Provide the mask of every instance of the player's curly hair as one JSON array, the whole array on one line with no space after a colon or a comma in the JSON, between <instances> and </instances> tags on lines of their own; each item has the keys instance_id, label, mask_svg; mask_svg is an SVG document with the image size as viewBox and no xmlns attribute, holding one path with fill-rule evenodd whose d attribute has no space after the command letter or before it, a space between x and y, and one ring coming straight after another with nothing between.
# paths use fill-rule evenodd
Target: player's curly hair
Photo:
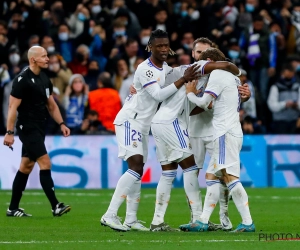
<instances>
[{"instance_id":1,"label":"player's curly hair","mask_svg":"<svg viewBox=\"0 0 300 250\"><path fill-rule=\"evenodd\" d=\"M152 31L147 45L145 49L146 50L149 52L151 51L150 46L155 38L168 38L168 34L167 32L160 29L155 29L157 30ZM176 54L170 47L169 51L169 55L174 55Z\"/></svg>"},{"instance_id":2,"label":"player's curly hair","mask_svg":"<svg viewBox=\"0 0 300 250\"><path fill-rule=\"evenodd\" d=\"M226 59L225 55L218 49L216 48L209 48L205 50L200 54L200 55L199 59L202 60L207 60L207 58L209 58L214 61L225 61Z\"/></svg>"}]
</instances>

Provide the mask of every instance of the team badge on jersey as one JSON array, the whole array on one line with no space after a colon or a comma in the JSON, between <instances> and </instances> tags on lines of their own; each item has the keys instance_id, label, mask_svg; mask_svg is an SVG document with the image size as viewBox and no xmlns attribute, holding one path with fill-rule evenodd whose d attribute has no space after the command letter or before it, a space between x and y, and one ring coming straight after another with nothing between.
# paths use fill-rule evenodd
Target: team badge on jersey
<instances>
[{"instance_id":1,"label":"team badge on jersey","mask_svg":"<svg viewBox=\"0 0 300 250\"><path fill-rule=\"evenodd\" d=\"M48 99L50 97L50 93L49 88L46 88L46 95Z\"/></svg>"},{"instance_id":2,"label":"team badge on jersey","mask_svg":"<svg viewBox=\"0 0 300 250\"><path fill-rule=\"evenodd\" d=\"M147 70L149 71L146 71L146 77L148 78L152 78L153 76L153 72L151 70Z\"/></svg>"},{"instance_id":3,"label":"team badge on jersey","mask_svg":"<svg viewBox=\"0 0 300 250\"><path fill-rule=\"evenodd\" d=\"M137 142L133 142L132 146L134 147L132 148L137 148L138 146Z\"/></svg>"}]
</instances>

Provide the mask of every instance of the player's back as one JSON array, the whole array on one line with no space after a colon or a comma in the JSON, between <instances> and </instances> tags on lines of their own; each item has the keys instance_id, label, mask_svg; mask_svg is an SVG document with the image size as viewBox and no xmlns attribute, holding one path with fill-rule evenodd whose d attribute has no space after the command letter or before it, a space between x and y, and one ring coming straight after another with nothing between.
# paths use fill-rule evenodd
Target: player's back
<instances>
[{"instance_id":1,"label":"player's back","mask_svg":"<svg viewBox=\"0 0 300 250\"><path fill-rule=\"evenodd\" d=\"M162 68L158 68L152 63L150 59L147 59L139 65L136 71L134 76L133 85L137 92L137 93L133 95L129 95L126 99L124 105L121 110L118 114L115 120L114 124L121 123L126 120L130 119L131 122L138 123L142 129L142 133L148 134L149 132L151 121L156 111L159 102L154 99L145 89L149 85L158 83L162 87L165 83L165 73L168 66L165 62Z\"/></svg>"},{"instance_id":2,"label":"player's back","mask_svg":"<svg viewBox=\"0 0 300 250\"><path fill-rule=\"evenodd\" d=\"M241 85L239 78L228 72L221 70L214 70L210 75L209 83L207 87L206 93L214 94L215 93L210 93L210 89L209 85L213 82L220 85L220 92L217 97L214 104L213 113L213 124L215 132L214 134L214 138L218 138L228 132L229 133L235 135L233 136L242 137L243 135L239 118L239 112L241 100L240 95L238 91L238 86Z\"/></svg>"},{"instance_id":3,"label":"player's back","mask_svg":"<svg viewBox=\"0 0 300 250\"><path fill-rule=\"evenodd\" d=\"M157 123L168 124L173 122L177 117L188 125L190 111L193 106L191 104L188 100L186 96L186 90L184 85L180 89L171 96L163 101L159 109L153 118L152 123ZM168 85L176 81L183 76L186 69L192 65L183 65L174 68L166 75L165 84ZM205 85L205 79L201 77L197 84L197 89L203 88L204 83ZM199 71L201 72L203 70L203 66L208 62L206 61L200 61L196 63L200 66Z\"/></svg>"}]
</instances>

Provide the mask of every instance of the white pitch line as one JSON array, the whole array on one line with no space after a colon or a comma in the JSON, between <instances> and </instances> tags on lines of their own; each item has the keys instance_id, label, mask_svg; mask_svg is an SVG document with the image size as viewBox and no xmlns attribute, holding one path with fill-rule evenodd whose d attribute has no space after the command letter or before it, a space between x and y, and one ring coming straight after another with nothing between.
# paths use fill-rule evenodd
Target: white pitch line
<instances>
[{"instance_id":1,"label":"white pitch line","mask_svg":"<svg viewBox=\"0 0 300 250\"><path fill-rule=\"evenodd\" d=\"M99 240L83 241L77 240L79 241L0 241L0 244L50 244L57 243L61 244L74 243L116 243L114 242L123 243L184 243L205 242L217 242L215 243L222 242L253 242L258 240L221 240L213 239L211 240L181 240L177 241L163 240L154 240L144 241L124 240Z\"/></svg>"}]
</instances>

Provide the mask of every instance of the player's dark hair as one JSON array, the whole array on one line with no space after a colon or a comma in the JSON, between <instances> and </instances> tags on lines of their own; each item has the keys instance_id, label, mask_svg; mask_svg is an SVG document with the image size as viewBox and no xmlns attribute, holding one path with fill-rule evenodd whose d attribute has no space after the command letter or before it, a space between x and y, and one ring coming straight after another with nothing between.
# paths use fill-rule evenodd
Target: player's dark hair
<instances>
[{"instance_id":1,"label":"player's dark hair","mask_svg":"<svg viewBox=\"0 0 300 250\"><path fill-rule=\"evenodd\" d=\"M214 61L225 61L225 56L219 49L215 48L209 48L207 49L200 54L200 58L198 59L203 60L207 60L207 58L209 58Z\"/></svg>"},{"instance_id":2,"label":"player's dark hair","mask_svg":"<svg viewBox=\"0 0 300 250\"><path fill-rule=\"evenodd\" d=\"M154 40L154 39L159 38L168 38L168 34L167 32L160 29L157 29L153 31L152 30L151 35L149 39L147 47L146 45L146 49L149 53L151 51L150 48L150 46ZM169 51L170 56L171 55L177 54L171 49Z\"/></svg>"}]
</instances>

